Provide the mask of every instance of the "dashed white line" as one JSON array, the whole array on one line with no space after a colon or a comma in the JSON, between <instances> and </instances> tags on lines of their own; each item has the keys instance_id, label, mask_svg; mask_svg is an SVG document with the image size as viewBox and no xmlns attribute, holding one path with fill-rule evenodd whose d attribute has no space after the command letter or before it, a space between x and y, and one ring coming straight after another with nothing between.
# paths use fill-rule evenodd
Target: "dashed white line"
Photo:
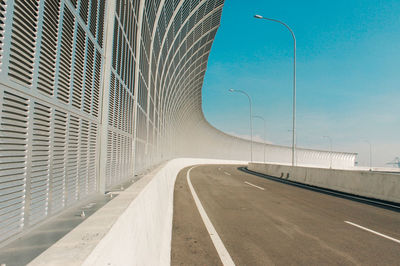
<instances>
[{"instance_id":1,"label":"dashed white line","mask_svg":"<svg viewBox=\"0 0 400 266\"><path fill-rule=\"evenodd\" d=\"M396 239L383 234L367 228L351 222L347 221L344 222L348 224L349 224L364 230L380 236L393 241L400 244L400 240L398 240Z\"/></svg>"},{"instance_id":2,"label":"dashed white line","mask_svg":"<svg viewBox=\"0 0 400 266\"><path fill-rule=\"evenodd\" d=\"M203 207L193 187L190 178L190 173L192 169L196 167L195 165L194 167L190 168L187 173L187 181L191 192L195 202L200 214L209 234L212 241L215 247L223 265L235 265L229 253L226 249L224 245L217 232L212 224Z\"/></svg>"},{"instance_id":3,"label":"dashed white line","mask_svg":"<svg viewBox=\"0 0 400 266\"><path fill-rule=\"evenodd\" d=\"M225 174L230 176L231 174L227 172L224 171Z\"/></svg>"},{"instance_id":4,"label":"dashed white line","mask_svg":"<svg viewBox=\"0 0 400 266\"><path fill-rule=\"evenodd\" d=\"M263 188L253 184L246 181L243 182L249 185L257 188L261 190L266 190Z\"/></svg>"}]
</instances>

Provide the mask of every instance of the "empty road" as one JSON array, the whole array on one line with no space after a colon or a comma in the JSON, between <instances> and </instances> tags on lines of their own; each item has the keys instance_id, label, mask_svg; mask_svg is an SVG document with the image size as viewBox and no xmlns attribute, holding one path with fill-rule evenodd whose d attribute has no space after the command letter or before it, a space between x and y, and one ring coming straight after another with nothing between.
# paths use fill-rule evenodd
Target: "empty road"
<instances>
[{"instance_id":1,"label":"empty road","mask_svg":"<svg viewBox=\"0 0 400 266\"><path fill-rule=\"evenodd\" d=\"M400 265L400 212L393 211L277 182L240 171L237 166L219 165L206 165L186 168L178 175L175 186L171 260L172 265L223 265L220 258L224 248L235 265L393 265ZM188 180L191 184L208 218L216 232L211 234L207 230L189 187ZM219 237L221 243L215 247L212 240Z\"/></svg>"}]
</instances>

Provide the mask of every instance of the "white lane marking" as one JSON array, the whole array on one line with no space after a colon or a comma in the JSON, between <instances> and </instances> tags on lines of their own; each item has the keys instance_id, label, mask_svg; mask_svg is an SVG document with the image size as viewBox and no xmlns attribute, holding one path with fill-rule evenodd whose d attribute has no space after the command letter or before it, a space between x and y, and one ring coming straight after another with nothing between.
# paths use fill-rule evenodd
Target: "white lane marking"
<instances>
[{"instance_id":1,"label":"white lane marking","mask_svg":"<svg viewBox=\"0 0 400 266\"><path fill-rule=\"evenodd\" d=\"M393 241L400 244L400 240L398 240L396 239L383 234L372 230L367 228L351 222L347 221L344 222L348 224L349 224L364 230L375 234L385 238Z\"/></svg>"},{"instance_id":2,"label":"white lane marking","mask_svg":"<svg viewBox=\"0 0 400 266\"><path fill-rule=\"evenodd\" d=\"M219 166L218 170L221 171L221 168Z\"/></svg>"},{"instance_id":3,"label":"white lane marking","mask_svg":"<svg viewBox=\"0 0 400 266\"><path fill-rule=\"evenodd\" d=\"M195 202L200 214L209 234L212 241L218 253L220 258L223 265L235 265L230 255L226 249L224 245L217 232L213 226L202 205L192 185L190 178L190 173L192 169L196 167L195 165L194 167L190 168L187 173L187 181L191 192Z\"/></svg>"},{"instance_id":4,"label":"white lane marking","mask_svg":"<svg viewBox=\"0 0 400 266\"><path fill-rule=\"evenodd\" d=\"M230 176L231 174L227 172L224 171L225 174Z\"/></svg>"},{"instance_id":5,"label":"white lane marking","mask_svg":"<svg viewBox=\"0 0 400 266\"><path fill-rule=\"evenodd\" d=\"M249 185L257 188L262 190L266 190L263 188L253 184L246 181L243 182Z\"/></svg>"}]
</instances>

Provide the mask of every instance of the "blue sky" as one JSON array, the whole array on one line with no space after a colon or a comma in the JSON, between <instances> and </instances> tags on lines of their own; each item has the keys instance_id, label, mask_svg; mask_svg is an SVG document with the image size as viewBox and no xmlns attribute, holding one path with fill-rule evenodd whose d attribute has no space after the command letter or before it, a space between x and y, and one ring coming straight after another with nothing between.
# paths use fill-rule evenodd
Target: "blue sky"
<instances>
[{"instance_id":1,"label":"blue sky","mask_svg":"<svg viewBox=\"0 0 400 266\"><path fill-rule=\"evenodd\" d=\"M293 42L289 31L278 23L255 19L252 15L257 14L281 20L288 24L295 33L297 41L297 146L329 150L329 142L321 136L328 135L332 137L334 150L355 152L359 153L359 165L367 165L369 161L369 146L364 140L372 142L373 165L381 166L400 154L400 1L396 0L278 1L254 1L226 0L220 27L211 51L203 89L203 110L208 121L216 127L226 132L241 136L249 135L248 122L248 106L246 98L242 95L228 92L229 88L245 90L253 99L253 114L263 116L267 121L267 142L290 146L291 139L292 101ZM261 121L255 120L254 135L261 138L263 134Z\"/></svg>"}]
</instances>

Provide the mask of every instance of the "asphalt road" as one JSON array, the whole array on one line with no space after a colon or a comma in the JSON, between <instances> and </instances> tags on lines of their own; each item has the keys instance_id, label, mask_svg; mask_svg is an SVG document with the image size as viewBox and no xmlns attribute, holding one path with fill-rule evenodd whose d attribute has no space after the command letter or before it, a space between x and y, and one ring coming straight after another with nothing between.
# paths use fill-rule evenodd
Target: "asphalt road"
<instances>
[{"instance_id":1,"label":"asphalt road","mask_svg":"<svg viewBox=\"0 0 400 266\"><path fill-rule=\"evenodd\" d=\"M190 180L210 220L235 264L240 265L400 265L400 213L393 211L277 182L240 171L237 166L208 166L194 167L190 173ZM172 265L222 265L221 261L195 204L187 182L187 167L178 176L175 187L171 261Z\"/></svg>"}]
</instances>

